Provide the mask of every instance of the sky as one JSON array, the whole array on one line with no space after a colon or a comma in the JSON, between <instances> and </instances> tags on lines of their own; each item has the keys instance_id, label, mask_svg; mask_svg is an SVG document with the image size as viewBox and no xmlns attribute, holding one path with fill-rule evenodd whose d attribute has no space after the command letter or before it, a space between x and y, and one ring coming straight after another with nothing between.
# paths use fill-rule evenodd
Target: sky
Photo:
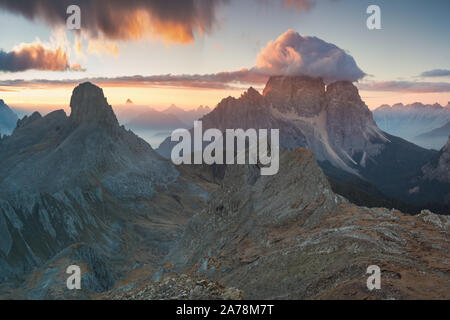
<instances>
[{"instance_id":1,"label":"sky","mask_svg":"<svg viewBox=\"0 0 450 320\"><path fill-rule=\"evenodd\" d=\"M446 105L450 100L450 22L447 16L450 11L450 1L442 0L425 1L413 0L245 0L125 0L34 0L24 1L0 0L0 98L10 105L43 112L55 109L68 108L71 92L78 82L89 80L102 87L111 105L119 105L130 99L137 104L162 108L173 104L188 109L203 105L214 107L221 99L230 95L238 97L249 85L261 90L268 76L282 74L290 75L301 74L323 77L327 83L338 80L353 81L359 87L361 96L371 109L383 104L422 102ZM81 30L69 30L66 25L66 8L74 3L80 7ZM381 10L381 30L369 30L365 24L369 15L366 11L369 5L378 5Z\"/></svg>"}]
</instances>

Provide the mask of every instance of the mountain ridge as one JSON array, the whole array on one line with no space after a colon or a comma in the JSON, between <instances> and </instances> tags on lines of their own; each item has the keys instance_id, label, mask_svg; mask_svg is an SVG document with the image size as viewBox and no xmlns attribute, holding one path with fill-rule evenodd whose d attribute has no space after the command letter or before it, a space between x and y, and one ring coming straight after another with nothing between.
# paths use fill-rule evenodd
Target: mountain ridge
<instances>
[{"instance_id":1,"label":"mountain ridge","mask_svg":"<svg viewBox=\"0 0 450 320\"><path fill-rule=\"evenodd\" d=\"M416 172L432 158L435 153L388 134L379 129L370 110L362 100L356 87L349 81L337 81L326 86L321 79L304 76L272 76L268 81L262 95L251 87L238 98L228 97L222 100L213 111L202 118L203 129L216 128L223 132L227 129L240 128L245 129L280 129L280 145L282 149L292 150L301 147L310 149L328 176L336 178L342 175L333 171L342 171L353 175L358 179L370 182L387 197L407 202L414 200L408 191L411 187L410 172ZM168 137L157 150L163 156L169 158L174 144Z\"/></svg>"},{"instance_id":2,"label":"mountain ridge","mask_svg":"<svg viewBox=\"0 0 450 320\"><path fill-rule=\"evenodd\" d=\"M405 105L401 103L394 104L393 106L387 105L382 105L373 111L375 121L382 130L390 134L401 137L407 140L425 148L432 148L439 151L445 143L448 135L436 137L422 137L426 133L444 126L450 121L450 104L446 106L442 106L437 103L432 105L417 102Z\"/></svg>"},{"instance_id":3,"label":"mountain ridge","mask_svg":"<svg viewBox=\"0 0 450 320\"><path fill-rule=\"evenodd\" d=\"M5 103L3 99L0 99L0 137L3 133L3 135L10 135L16 126L17 122L19 119L16 113Z\"/></svg>"}]
</instances>

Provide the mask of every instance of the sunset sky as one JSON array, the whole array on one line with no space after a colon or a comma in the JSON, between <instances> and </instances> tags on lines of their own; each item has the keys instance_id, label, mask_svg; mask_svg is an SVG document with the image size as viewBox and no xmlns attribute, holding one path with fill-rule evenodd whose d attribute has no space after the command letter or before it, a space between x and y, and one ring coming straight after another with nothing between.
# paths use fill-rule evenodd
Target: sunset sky
<instances>
[{"instance_id":1,"label":"sunset sky","mask_svg":"<svg viewBox=\"0 0 450 320\"><path fill-rule=\"evenodd\" d=\"M202 0L104 1L33 0L27 1L0 0L0 97L11 106L43 111L68 107L71 91L78 82L89 79L103 88L110 104L119 105L130 99L137 104L162 108L174 104L186 108L208 105L213 107L227 95L238 96L250 85L262 90L267 75L304 73L315 76L321 76L331 81L342 79L356 81L363 99L372 109L382 104L421 102L447 104L450 99L450 1L443 0L425 1L393 0L380 1L328 0ZM66 8L72 4L80 5L82 26L78 33L66 28ZM366 27L367 7L375 3L381 7L382 30L370 30Z\"/></svg>"}]
</instances>

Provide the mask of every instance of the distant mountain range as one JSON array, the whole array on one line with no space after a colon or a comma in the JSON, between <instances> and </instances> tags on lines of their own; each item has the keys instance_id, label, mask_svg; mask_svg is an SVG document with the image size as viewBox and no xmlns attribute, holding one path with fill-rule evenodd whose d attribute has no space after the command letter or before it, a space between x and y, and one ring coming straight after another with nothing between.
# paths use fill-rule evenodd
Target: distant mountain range
<instances>
[{"instance_id":1,"label":"distant mountain range","mask_svg":"<svg viewBox=\"0 0 450 320\"><path fill-rule=\"evenodd\" d=\"M201 106L195 109L187 110L171 105L169 108L159 111L154 108L144 106L134 105L130 99L128 99L126 105L114 108L117 113L119 121L127 128L132 130L141 137L154 146L158 146L165 138L169 136L173 130L181 128L189 128L193 126L193 122L211 111L209 107Z\"/></svg>"},{"instance_id":2,"label":"distant mountain range","mask_svg":"<svg viewBox=\"0 0 450 320\"><path fill-rule=\"evenodd\" d=\"M0 99L0 135L8 134L8 135L12 133L12 132L16 126L18 120L18 116L9 107L5 104L4 100Z\"/></svg>"},{"instance_id":3,"label":"distant mountain range","mask_svg":"<svg viewBox=\"0 0 450 320\"><path fill-rule=\"evenodd\" d=\"M373 111L375 121L382 130L390 134L401 137L423 147L438 150L445 144L450 133L450 103L445 107L438 104L430 105L425 105L421 103L416 103L405 105L400 103L392 106L387 105L383 105Z\"/></svg>"},{"instance_id":4,"label":"distant mountain range","mask_svg":"<svg viewBox=\"0 0 450 320\"><path fill-rule=\"evenodd\" d=\"M302 76L274 76L269 79L262 94L251 88L238 99L231 97L222 100L214 110L202 118L204 130L211 128L217 128L222 131L226 129L241 128L245 130L251 128L265 128L280 129L280 144L282 148L292 150L301 147L310 149L329 178L333 180L335 189L359 204L373 203L376 207L382 204L373 198L387 197L413 204L424 204L430 201L436 201L436 195L423 193L420 199L409 193L415 177L419 175L422 167L430 161L437 152L425 149L382 131L376 124L370 111L360 97L357 89L351 82L339 81L326 86L321 79ZM172 148L175 144L168 137L157 150L163 156L170 157ZM358 198L364 193L373 200L362 201ZM400 203L391 206L402 207Z\"/></svg>"}]
</instances>

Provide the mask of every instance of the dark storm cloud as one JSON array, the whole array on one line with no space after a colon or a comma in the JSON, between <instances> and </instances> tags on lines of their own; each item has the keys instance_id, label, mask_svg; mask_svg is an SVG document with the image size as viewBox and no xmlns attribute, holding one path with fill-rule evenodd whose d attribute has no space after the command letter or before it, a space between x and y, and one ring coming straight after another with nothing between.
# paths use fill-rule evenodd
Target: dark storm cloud
<instances>
[{"instance_id":1,"label":"dark storm cloud","mask_svg":"<svg viewBox=\"0 0 450 320\"><path fill-rule=\"evenodd\" d=\"M52 26L65 25L67 17L66 10L69 5L78 5L81 9L82 32L93 38L103 37L110 40L137 40L149 37L158 37L168 42L187 43L193 41L195 32L203 33L209 32L216 21L216 9L222 3L228 2L228 0L117 0L31 0L27 1L7 0L0 0L0 7L9 11L23 16L30 20L43 21Z\"/></svg>"}]
</instances>

